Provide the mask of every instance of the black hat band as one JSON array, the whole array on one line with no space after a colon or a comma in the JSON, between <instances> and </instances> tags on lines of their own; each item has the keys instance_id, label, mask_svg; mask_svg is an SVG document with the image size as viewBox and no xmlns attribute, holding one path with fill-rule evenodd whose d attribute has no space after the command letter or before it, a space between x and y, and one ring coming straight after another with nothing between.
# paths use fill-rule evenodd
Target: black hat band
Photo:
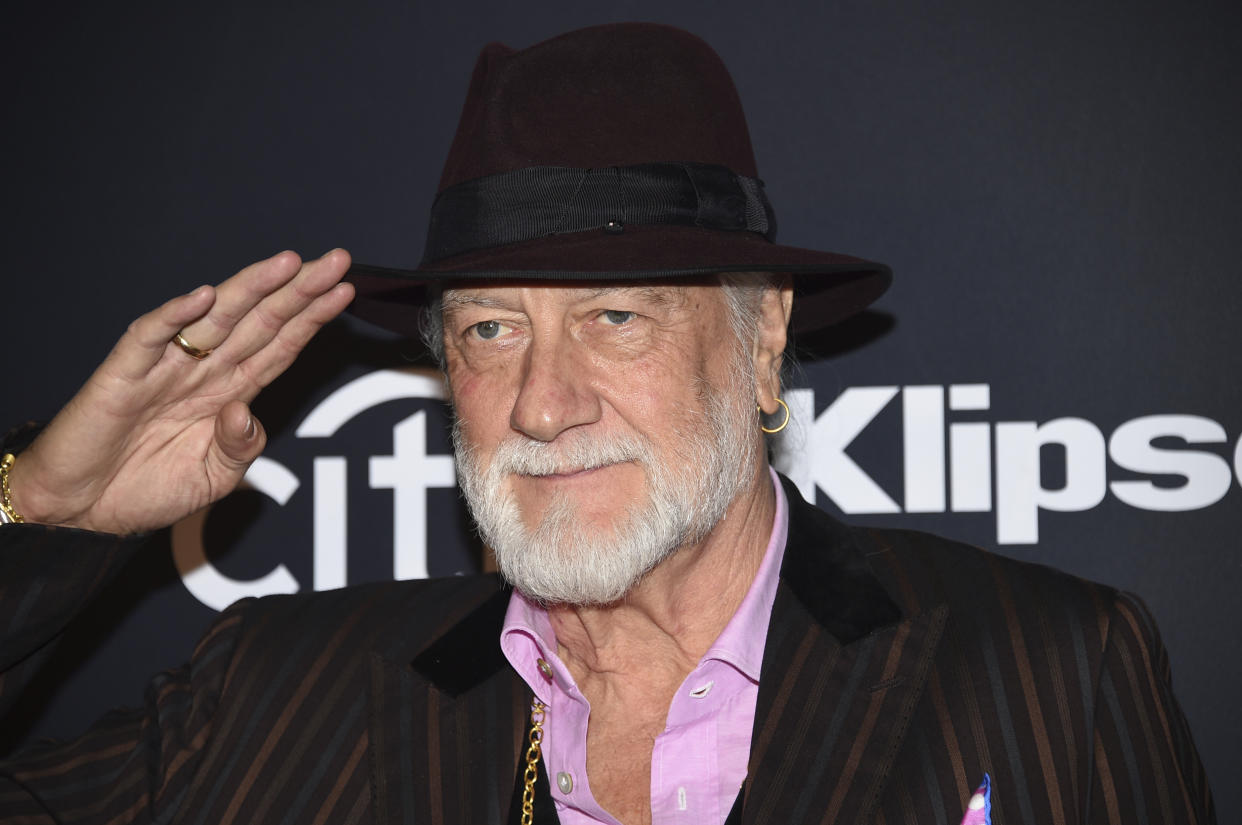
<instances>
[{"instance_id":1,"label":"black hat band","mask_svg":"<svg viewBox=\"0 0 1242 825\"><path fill-rule=\"evenodd\" d=\"M759 179L737 175L724 166L692 163L651 163L588 169L565 167L532 167L469 180L442 190L433 204L422 266L465 252L511 244L548 236L597 229L621 233L626 225L676 224L719 230L757 232L773 242L776 228L775 217Z\"/></svg>"}]
</instances>

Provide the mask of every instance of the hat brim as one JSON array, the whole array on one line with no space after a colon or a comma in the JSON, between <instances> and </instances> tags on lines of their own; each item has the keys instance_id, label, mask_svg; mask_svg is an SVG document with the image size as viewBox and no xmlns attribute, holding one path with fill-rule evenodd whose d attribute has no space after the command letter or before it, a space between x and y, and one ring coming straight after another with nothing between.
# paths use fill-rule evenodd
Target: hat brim
<instances>
[{"instance_id":1,"label":"hat brim","mask_svg":"<svg viewBox=\"0 0 1242 825\"><path fill-rule=\"evenodd\" d=\"M451 288L454 282L481 280L668 280L725 272L757 271L795 274L795 298L791 325L795 332L806 332L835 324L863 310L883 294L891 283L891 271L887 265L846 255L775 244L752 232L728 232L684 226L632 225L617 234L599 230L550 236L521 243L463 253L411 270L354 263L346 278L356 286L356 297L348 312L388 330L412 336L417 334L417 308L426 302L429 288Z\"/></svg>"}]
</instances>

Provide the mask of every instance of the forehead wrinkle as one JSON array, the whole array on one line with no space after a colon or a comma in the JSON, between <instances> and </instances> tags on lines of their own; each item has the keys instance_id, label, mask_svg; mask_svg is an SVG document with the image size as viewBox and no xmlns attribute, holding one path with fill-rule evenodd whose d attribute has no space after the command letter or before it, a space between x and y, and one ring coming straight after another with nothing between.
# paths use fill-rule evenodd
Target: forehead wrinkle
<instances>
[{"instance_id":1,"label":"forehead wrinkle","mask_svg":"<svg viewBox=\"0 0 1242 825\"><path fill-rule=\"evenodd\" d=\"M564 289L582 290L576 301L589 301L608 296L624 293L633 293L653 303L666 306L685 301L683 291L674 286L640 285L627 284L590 287L558 287ZM446 313L467 307L479 307L493 309L512 309L512 301L464 290L445 290L442 296L442 309ZM675 296L682 297L683 301L675 301Z\"/></svg>"}]
</instances>

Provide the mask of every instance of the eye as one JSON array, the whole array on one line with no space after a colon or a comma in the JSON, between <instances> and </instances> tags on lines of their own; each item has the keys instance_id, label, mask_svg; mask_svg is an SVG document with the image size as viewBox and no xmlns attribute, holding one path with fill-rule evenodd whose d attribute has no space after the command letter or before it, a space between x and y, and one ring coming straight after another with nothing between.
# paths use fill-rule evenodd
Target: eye
<instances>
[{"instance_id":1,"label":"eye","mask_svg":"<svg viewBox=\"0 0 1242 825\"><path fill-rule=\"evenodd\" d=\"M505 325L498 321L494 320L490 320L473 324L470 329L477 338L484 340L492 340L498 337L505 329Z\"/></svg>"},{"instance_id":2,"label":"eye","mask_svg":"<svg viewBox=\"0 0 1242 825\"><path fill-rule=\"evenodd\" d=\"M602 313L602 317L611 325L622 325L632 320L636 317L636 313L631 311L611 310L606 310Z\"/></svg>"}]
</instances>

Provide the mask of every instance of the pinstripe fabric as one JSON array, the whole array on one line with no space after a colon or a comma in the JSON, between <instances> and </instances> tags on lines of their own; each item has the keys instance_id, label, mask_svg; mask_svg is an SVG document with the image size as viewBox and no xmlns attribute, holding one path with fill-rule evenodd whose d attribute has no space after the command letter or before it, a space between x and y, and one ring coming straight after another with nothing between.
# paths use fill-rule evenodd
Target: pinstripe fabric
<instances>
[{"instance_id":1,"label":"pinstripe fabric","mask_svg":"<svg viewBox=\"0 0 1242 825\"><path fill-rule=\"evenodd\" d=\"M928 675L928 689L910 724L927 742L905 747L894 763L889 783L900 782L910 801L889 794L879 809L886 824L957 821L973 787L987 771L993 780L993 823L1212 823L1215 816L1206 776L1171 688L1168 660L1147 610L1134 597L1039 566L1020 563L925 535L875 530L867 550L874 569L892 592L906 594L902 610L915 613L933 604L952 605L945 630Z\"/></svg>"},{"instance_id":2,"label":"pinstripe fabric","mask_svg":"<svg viewBox=\"0 0 1242 825\"><path fill-rule=\"evenodd\" d=\"M484 685L469 694L471 706L432 736L439 707L434 700L417 705L410 699L428 696L428 684L409 667L413 654L499 590L493 576L364 586L338 591L239 602L221 614L201 640L188 666L161 674L149 685L144 709L111 713L77 741L27 750L17 761L0 766L0 822L181 823L196 825L239 823L298 823L429 822L433 804L440 807L434 822L501 822L508 809L516 767L517 737L508 673L498 672L500 691ZM440 773L445 784L431 783L432 768ZM495 757L497 767L482 766L478 760ZM447 792L452 779L460 791Z\"/></svg>"},{"instance_id":3,"label":"pinstripe fabric","mask_svg":"<svg viewBox=\"0 0 1242 825\"><path fill-rule=\"evenodd\" d=\"M1061 574L916 533L850 530L802 502L790 486L790 537L765 652L748 777L730 823L956 823L984 771L993 777L993 821L997 823L1213 823L1205 776L1169 685L1168 662L1150 617L1135 598ZM152 680L143 709L111 713L77 741L32 749L0 767L0 823L164 823L498 823L516 821L515 790L530 696L503 660L496 642L507 596L493 576L376 585L242 602L218 616L187 665ZM132 547L123 541L78 532L6 527L0 533L0 626L8 630L0 649L0 702L11 702L32 662L83 602L104 585ZM555 822L546 776L540 777L537 822Z\"/></svg>"}]
</instances>

